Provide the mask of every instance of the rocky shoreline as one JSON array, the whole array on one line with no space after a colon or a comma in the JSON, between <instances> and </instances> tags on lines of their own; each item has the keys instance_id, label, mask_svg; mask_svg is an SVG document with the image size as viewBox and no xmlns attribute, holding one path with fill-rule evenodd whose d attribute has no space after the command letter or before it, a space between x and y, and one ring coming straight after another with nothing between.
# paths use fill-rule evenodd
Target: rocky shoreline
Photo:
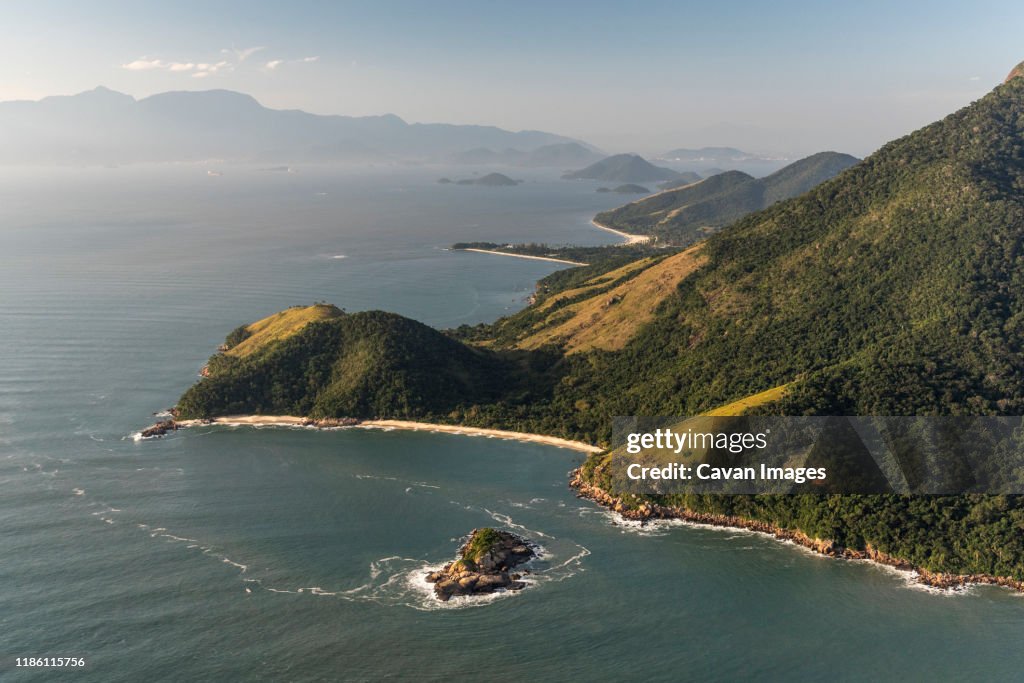
<instances>
[{"instance_id":1,"label":"rocky shoreline","mask_svg":"<svg viewBox=\"0 0 1024 683\"><path fill-rule=\"evenodd\" d=\"M146 439L158 438L176 430L198 425L211 425L218 424L218 419L200 419L178 420L173 417L168 419L159 421L139 432L137 438ZM321 429L330 429L342 427L350 427L362 425L364 421L357 418L296 418L287 422L287 426L310 427ZM252 421L245 424L259 425L263 423ZM270 422L275 426L281 426L277 422Z\"/></svg>"},{"instance_id":2,"label":"rocky shoreline","mask_svg":"<svg viewBox=\"0 0 1024 683\"><path fill-rule=\"evenodd\" d=\"M383 418L370 418L364 419L351 417L331 418L314 418L286 415L245 415L223 416L211 418L179 420L177 412L173 409L164 414L170 415L170 419L159 422L133 435L136 440L158 438L172 431L188 427L212 425L267 427L302 427L318 429L330 429L354 427L370 429L422 431L513 440L542 444L589 453L601 452L602 448L586 443L547 435L441 423L421 422Z\"/></svg>"},{"instance_id":3,"label":"rocky shoreline","mask_svg":"<svg viewBox=\"0 0 1024 683\"><path fill-rule=\"evenodd\" d=\"M429 573L425 578L428 582L433 583L436 597L444 603L453 597L488 594L500 590L520 590L526 587L520 573L509 573L512 569L536 557L537 553L528 541L510 532L487 528L475 529L460 550L458 559L448 564L441 570Z\"/></svg>"},{"instance_id":4,"label":"rocky shoreline","mask_svg":"<svg viewBox=\"0 0 1024 683\"><path fill-rule=\"evenodd\" d=\"M696 512L683 508L662 506L645 501L638 505L611 494L583 479L581 469L571 472L570 488L575 489L578 497L589 500L609 509L627 519L644 522L662 519L673 519L719 527L742 529L769 535L779 540L792 542L820 554L838 559L870 561L899 570L913 572L915 580L922 585L944 590L961 590L973 585L995 585L1024 593L1024 581L1008 577L983 574L956 574L930 571L899 558L880 551L868 545L864 551L841 546L830 540L813 538L799 531L780 527L763 521L734 516Z\"/></svg>"}]
</instances>

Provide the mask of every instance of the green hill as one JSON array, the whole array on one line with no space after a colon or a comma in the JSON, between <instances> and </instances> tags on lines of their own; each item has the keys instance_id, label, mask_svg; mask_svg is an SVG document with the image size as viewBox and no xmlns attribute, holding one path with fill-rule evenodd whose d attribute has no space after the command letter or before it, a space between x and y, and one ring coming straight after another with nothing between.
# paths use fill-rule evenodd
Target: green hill
<instances>
[{"instance_id":1,"label":"green hill","mask_svg":"<svg viewBox=\"0 0 1024 683\"><path fill-rule=\"evenodd\" d=\"M691 415L749 410L782 414L861 415L1021 415L1024 408L1024 78L1012 78L978 102L886 146L862 162L808 192L749 215L684 251L661 250L626 263L604 263L558 273L541 282L535 302L523 311L490 325L458 330L459 341L401 317L373 312L311 322L239 359L226 354L211 361L211 374L182 397L182 413L277 412L317 415L410 415L539 432L607 444L615 415ZM687 496L647 497L692 511L756 519L855 549L882 552L932 571L1024 577L1024 498L1008 496ZM585 482L609 487L599 455L582 468ZM800 181L782 173L776 187L794 188Z\"/></svg>"},{"instance_id":2,"label":"green hill","mask_svg":"<svg viewBox=\"0 0 1024 683\"><path fill-rule=\"evenodd\" d=\"M284 414L317 417L444 417L449 411L467 405L528 399L529 391L524 382L543 387L544 382L516 360L515 354L500 354L462 344L422 324L395 314L376 311L346 314L329 306L295 307L238 330L258 330L235 346L239 337L237 330L226 342L227 350L211 358L206 376L184 394L177 405L182 419L238 414ZM278 333L262 334L272 327ZM334 309L326 316L324 309Z\"/></svg>"},{"instance_id":3,"label":"green hill","mask_svg":"<svg viewBox=\"0 0 1024 683\"><path fill-rule=\"evenodd\" d=\"M757 179L739 171L730 171L709 177L697 183L659 193L653 196L598 215L596 220L605 225L628 232L656 235L661 243L684 245L691 243L751 212L763 209L781 200L797 196L855 164L857 159L848 155L831 152L823 152L795 162L766 177Z\"/></svg>"},{"instance_id":4,"label":"green hill","mask_svg":"<svg viewBox=\"0 0 1024 683\"><path fill-rule=\"evenodd\" d=\"M583 169L563 174L562 179L583 179L622 183L641 183L676 179L680 174L670 169L652 165L640 156L633 154L620 154L605 158Z\"/></svg>"}]
</instances>

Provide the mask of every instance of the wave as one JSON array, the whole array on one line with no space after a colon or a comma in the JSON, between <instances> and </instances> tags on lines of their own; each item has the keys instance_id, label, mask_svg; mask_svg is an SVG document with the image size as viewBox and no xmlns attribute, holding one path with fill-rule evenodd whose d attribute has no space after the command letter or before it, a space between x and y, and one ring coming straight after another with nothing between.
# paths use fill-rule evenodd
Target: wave
<instances>
[{"instance_id":1,"label":"wave","mask_svg":"<svg viewBox=\"0 0 1024 683\"><path fill-rule=\"evenodd\" d=\"M864 564L900 579L906 588L940 596L961 596L973 593L977 586L973 584L943 588L930 585L922 581L919 572L911 569L903 569L865 559L833 557L816 552L812 549L790 539L781 539L767 533L755 530L720 526L680 519L632 520L605 508L594 509L581 507L579 511L581 518L590 514L597 514L606 519L608 523L619 528L622 532L652 537L668 535L674 527L684 527L725 534L722 540L734 540L756 536L796 550L809 557L824 560L835 560L857 564ZM741 550L753 550L758 548L752 546L741 546Z\"/></svg>"}]
</instances>

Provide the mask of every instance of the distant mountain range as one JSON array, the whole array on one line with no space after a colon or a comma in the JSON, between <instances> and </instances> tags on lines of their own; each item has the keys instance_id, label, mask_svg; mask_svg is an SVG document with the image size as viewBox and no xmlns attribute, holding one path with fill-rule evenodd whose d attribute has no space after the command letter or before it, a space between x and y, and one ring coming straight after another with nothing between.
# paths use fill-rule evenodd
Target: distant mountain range
<instances>
[{"instance_id":1,"label":"distant mountain range","mask_svg":"<svg viewBox=\"0 0 1024 683\"><path fill-rule=\"evenodd\" d=\"M261 162L396 161L444 161L466 150L479 148L517 150L532 166L549 157L569 166L593 151L569 138L539 131L512 132L491 126L409 123L394 115L359 117L317 115L297 110L275 110L263 106L251 96L227 90L166 92L141 99L101 87L75 95L48 97L38 101L12 101L0 103L0 164L116 164L138 162L198 161L212 159Z\"/></svg>"},{"instance_id":2,"label":"distant mountain range","mask_svg":"<svg viewBox=\"0 0 1024 683\"><path fill-rule=\"evenodd\" d=\"M686 184L681 188L667 190L616 209L599 214L595 219L601 224L627 232L656 235L661 241L682 245L691 243L751 212L766 208L778 201L800 195L858 162L854 156L833 152L822 152L793 163L774 173L759 179L735 170L714 175L694 184Z\"/></svg>"},{"instance_id":3,"label":"distant mountain range","mask_svg":"<svg viewBox=\"0 0 1024 683\"><path fill-rule=\"evenodd\" d=\"M678 179L681 174L671 169L655 166L638 155L634 154L619 154L605 158L582 169L564 174L563 179L582 179L624 183L637 183Z\"/></svg>"}]
</instances>

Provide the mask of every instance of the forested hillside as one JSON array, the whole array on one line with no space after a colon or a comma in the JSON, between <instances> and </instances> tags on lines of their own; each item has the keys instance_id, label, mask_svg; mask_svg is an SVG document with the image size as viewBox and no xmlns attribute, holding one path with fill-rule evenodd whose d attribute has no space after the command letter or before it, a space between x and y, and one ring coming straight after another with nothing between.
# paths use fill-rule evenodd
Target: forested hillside
<instances>
[{"instance_id":1,"label":"forested hillside","mask_svg":"<svg viewBox=\"0 0 1024 683\"><path fill-rule=\"evenodd\" d=\"M701 239L752 212L766 208L779 201L795 197L832 178L858 161L852 156L831 152L822 152L793 163L763 178L755 178L740 171L729 171L715 175L697 183L665 191L612 210L600 213L595 219L600 223L626 232L655 235L660 243L684 246Z\"/></svg>"}]
</instances>

